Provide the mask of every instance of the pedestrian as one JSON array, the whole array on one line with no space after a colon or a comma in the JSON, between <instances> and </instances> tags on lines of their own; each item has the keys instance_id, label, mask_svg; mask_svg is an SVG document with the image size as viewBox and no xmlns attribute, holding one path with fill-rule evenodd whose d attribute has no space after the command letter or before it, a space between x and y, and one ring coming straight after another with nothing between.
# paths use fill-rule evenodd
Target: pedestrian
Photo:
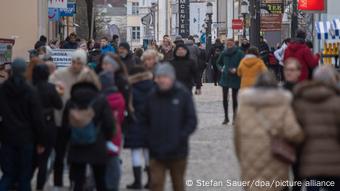
<instances>
[{"instance_id":1,"label":"pedestrian","mask_svg":"<svg viewBox=\"0 0 340 191\"><path fill-rule=\"evenodd\" d=\"M119 44L118 53L122 62L123 62L127 69L128 73L130 73L131 68L137 65L141 64L141 62L139 58L134 55L130 49L130 45L126 42L123 42Z\"/></svg>"},{"instance_id":2,"label":"pedestrian","mask_svg":"<svg viewBox=\"0 0 340 191\"><path fill-rule=\"evenodd\" d=\"M32 82L32 78L33 68L37 65L43 63L42 59L40 58L39 57L39 52L36 50L35 49L28 51L29 53L29 61L26 71L25 76L27 81L30 83Z\"/></svg>"},{"instance_id":3,"label":"pedestrian","mask_svg":"<svg viewBox=\"0 0 340 191\"><path fill-rule=\"evenodd\" d=\"M124 116L126 104L123 96L116 86L114 74L110 71L105 71L100 75L100 79L102 84L102 93L105 95L111 109L112 114L115 121L115 131L114 136L109 147L109 158L106 167L106 177L105 175L106 183L106 187L108 191L118 191L120 183L121 175L121 163L120 154L122 146L122 125L124 120Z\"/></svg>"},{"instance_id":4,"label":"pedestrian","mask_svg":"<svg viewBox=\"0 0 340 191\"><path fill-rule=\"evenodd\" d=\"M217 38L214 45L213 46L210 50L208 57L208 58L211 62L211 63L213 70L213 78L214 84L216 87L219 79L220 79L221 73L218 68L217 65L217 60L224 49L224 45L219 38Z\"/></svg>"},{"instance_id":5,"label":"pedestrian","mask_svg":"<svg viewBox=\"0 0 340 191\"><path fill-rule=\"evenodd\" d=\"M24 59L16 58L11 65L11 76L1 85L0 90L0 146L0 163L2 174L0 182L0 190L5 191L10 190L11 187L17 183L18 190L27 191L31 191L31 180L32 172L33 156L37 151L40 155L44 150L45 144L43 138L44 123L42 107L37 91L26 82L24 75L26 71L26 63Z\"/></svg>"},{"instance_id":6,"label":"pedestrian","mask_svg":"<svg viewBox=\"0 0 340 191\"><path fill-rule=\"evenodd\" d=\"M205 49L203 45L199 42L198 44L197 42L197 46L199 49L200 53L198 59L197 68L199 75L199 79L203 80L202 77L203 79L203 74L205 70L207 67L207 54Z\"/></svg>"},{"instance_id":7,"label":"pedestrian","mask_svg":"<svg viewBox=\"0 0 340 191\"><path fill-rule=\"evenodd\" d=\"M5 64L0 64L0 85L2 84L9 78L10 74L9 75L10 69L9 71L10 67L10 63L3 63Z\"/></svg>"},{"instance_id":8,"label":"pedestrian","mask_svg":"<svg viewBox=\"0 0 340 191\"><path fill-rule=\"evenodd\" d=\"M217 65L219 69L221 72L221 77L219 83L219 84L222 88L223 96L223 103L225 118L222 124L227 125L229 122L228 104L229 100L229 89L233 90L232 91L232 95L233 111L234 118L236 117L237 101L237 97L238 91L240 87L240 78L237 74L237 67L238 69L240 63L244 56L244 55L241 50L235 46L234 40L229 38L226 42L226 48L219 57L217 61Z\"/></svg>"},{"instance_id":9,"label":"pedestrian","mask_svg":"<svg viewBox=\"0 0 340 191\"><path fill-rule=\"evenodd\" d=\"M63 105L62 101L57 88L56 89L55 85L48 82L49 75L50 75L48 66L44 64L39 64L34 67L33 72L33 77L32 82L38 91L39 96L38 99L42 101L44 119L45 123L44 135L45 143L45 150L41 153L34 153L33 169L33 173L37 167L38 171L36 189L39 190L43 190L46 180L48 176L48 171L47 167L49 158L52 151L55 145L57 137L57 128L55 123L54 114L54 110L58 110L62 109Z\"/></svg>"},{"instance_id":10,"label":"pedestrian","mask_svg":"<svg viewBox=\"0 0 340 191\"><path fill-rule=\"evenodd\" d=\"M104 55L110 52L113 53L117 52L116 51L116 49L115 49L111 46L107 37L102 37L100 42L101 50L101 54L105 54Z\"/></svg>"},{"instance_id":11,"label":"pedestrian","mask_svg":"<svg viewBox=\"0 0 340 191\"><path fill-rule=\"evenodd\" d=\"M283 88L292 92L295 86L298 84L301 73L301 66L298 60L294 58L288 58L284 63L284 73L285 81L283 85Z\"/></svg>"},{"instance_id":12,"label":"pedestrian","mask_svg":"<svg viewBox=\"0 0 340 191\"><path fill-rule=\"evenodd\" d=\"M78 49L79 45L77 42L77 37L76 33L71 33L65 41L62 47L60 48L67 49Z\"/></svg>"},{"instance_id":13,"label":"pedestrian","mask_svg":"<svg viewBox=\"0 0 340 191\"><path fill-rule=\"evenodd\" d=\"M159 49L158 44L157 46L157 41L155 40L151 40L150 45L149 44L148 49L153 49L158 51Z\"/></svg>"},{"instance_id":14,"label":"pedestrian","mask_svg":"<svg viewBox=\"0 0 340 191\"><path fill-rule=\"evenodd\" d=\"M56 71L50 76L49 81L53 84L55 84L60 94L63 101L64 106L70 97L71 87L81 79L86 77L92 79L94 84L98 87L100 84L99 79L97 78L95 73L86 66L87 62L87 55L85 51L81 49L77 49L73 54L71 59L71 63L69 67L60 69ZM63 187L63 181L64 161L67 145L67 135L68 133L65 127L62 127L62 116L64 109L55 112L55 117L57 128L57 139L55 147L55 152L54 173L54 185L57 187Z\"/></svg>"},{"instance_id":15,"label":"pedestrian","mask_svg":"<svg viewBox=\"0 0 340 191\"><path fill-rule=\"evenodd\" d=\"M242 39L240 48L243 53L246 54L247 54L248 49L250 48L250 44L248 40L249 39L243 38L245 39Z\"/></svg>"},{"instance_id":16,"label":"pedestrian","mask_svg":"<svg viewBox=\"0 0 340 191\"><path fill-rule=\"evenodd\" d=\"M116 51L118 49L119 41L119 36L116 34L115 33L112 37L111 45Z\"/></svg>"},{"instance_id":17,"label":"pedestrian","mask_svg":"<svg viewBox=\"0 0 340 191\"><path fill-rule=\"evenodd\" d=\"M145 129L146 142L150 153L151 187L150 191L163 191L166 178L166 173L169 169L171 177L173 189L175 191L184 191L185 187L184 182L189 152L189 140L190 136L195 130L197 126L197 118L193 101L193 99L189 91L182 85L176 82L175 69L169 64L161 64L156 68L155 75L155 80L157 84L155 91L153 91L145 102L144 111L142 114L142 122Z\"/></svg>"},{"instance_id":18,"label":"pedestrian","mask_svg":"<svg viewBox=\"0 0 340 191\"><path fill-rule=\"evenodd\" d=\"M153 49L147 49L143 54L141 58L141 60L145 68L149 71L153 73L154 70L158 62L162 60L162 56L160 56L160 53Z\"/></svg>"},{"instance_id":19,"label":"pedestrian","mask_svg":"<svg viewBox=\"0 0 340 191\"><path fill-rule=\"evenodd\" d=\"M85 79L85 81L80 81L73 85L70 93L71 97L67 104L66 103L63 119L63 127L69 131L69 136L67 136L67 141L69 145L68 150L68 161L70 165L70 174L72 182L74 186L73 191L83 191L85 183L86 165L90 165L95 179L96 190L101 190L106 191L105 177L106 173L106 166L108 158L108 151L107 144L112 145L112 139L115 129L113 116L109 105L105 96L100 96L98 87L94 83L90 82Z\"/></svg>"},{"instance_id":20,"label":"pedestrian","mask_svg":"<svg viewBox=\"0 0 340 191\"><path fill-rule=\"evenodd\" d=\"M273 73L267 72L260 75L255 83L254 87L244 89L239 92L239 105L235 130L235 144L237 157L240 164L241 174L241 180L248 182L280 182L289 180L289 169L291 164L281 158L276 154L277 149L281 149L276 145L285 145L289 143L300 143L303 138L303 133L295 117L292 107L292 97L291 93L285 90L278 88L278 84ZM288 189L281 185L265 186L253 185L244 186L245 191L259 190L274 191L282 191ZM280 144L275 144L275 140L280 140ZM288 154L294 155L294 152Z\"/></svg>"},{"instance_id":21,"label":"pedestrian","mask_svg":"<svg viewBox=\"0 0 340 191\"><path fill-rule=\"evenodd\" d=\"M162 44L159 49L160 53L161 53L165 56L164 57L163 61L168 62L169 62L173 59L173 55L174 45L172 43L170 38L168 37L164 38L163 37L163 41Z\"/></svg>"},{"instance_id":22,"label":"pedestrian","mask_svg":"<svg viewBox=\"0 0 340 191\"><path fill-rule=\"evenodd\" d=\"M201 52L199 48L195 43L195 40L193 36L189 36L188 39L189 40L184 41L184 42L187 47L189 51L189 56L191 60L193 60L197 68L199 67L199 59L201 55Z\"/></svg>"},{"instance_id":23,"label":"pedestrian","mask_svg":"<svg viewBox=\"0 0 340 191\"><path fill-rule=\"evenodd\" d=\"M255 47L250 47L247 52L247 53L243 59L242 59L237 71L238 76L241 78L241 85L240 87L241 89L253 86L256 82L256 78L262 73L267 71L267 67L266 66L261 58L259 58L259 53L257 48Z\"/></svg>"},{"instance_id":24,"label":"pedestrian","mask_svg":"<svg viewBox=\"0 0 340 191\"><path fill-rule=\"evenodd\" d=\"M269 46L265 40L263 36L260 36L260 40L259 49L260 56L263 60L266 65L269 65L269 56L270 50Z\"/></svg>"},{"instance_id":25,"label":"pedestrian","mask_svg":"<svg viewBox=\"0 0 340 191\"><path fill-rule=\"evenodd\" d=\"M184 41L181 35L177 35L179 36L176 36L174 42L175 46L177 46L181 44L184 44Z\"/></svg>"},{"instance_id":26,"label":"pedestrian","mask_svg":"<svg viewBox=\"0 0 340 191\"><path fill-rule=\"evenodd\" d=\"M47 40L46 36L42 35L41 35L38 41L35 43L34 48L34 49L38 50L39 48L47 45Z\"/></svg>"},{"instance_id":27,"label":"pedestrian","mask_svg":"<svg viewBox=\"0 0 340 191\"><path fill-rule=\"evenodd\" d=\"M174 53L174 58L171 62L171 64L174 68L176 73L177 80L181 83L187 88L189 92L192 92L193 87L195 84L196 88L195 94L201 94L201 85L202 87L201 81L196 63L191 59L190 58L190 52L187 46L183 44L180 44L175 48Z\"/></svg>"},{"instance_id":28,"label":"pedestrian","mask_svg":"<svg viewBox=\"0 0 340 191\"><path fill-rule=\"evenodd\" d=\"M331 191L335 191L340 190L340 147L339 138L340 132L339 128L340 120L339 116L340 112L340 92L336 85L336 79L337 71L331 66L321 66L315 70L313 77L313 81L300 83L294 90L295 96L294 106L297 117L306 135L305 140L301 145L300 152L299 171L299 178L309 181L334 181L334 186L330 187L314 184L307 187L307 191L321 190L325 189Z\"/></svg>"},{"instance_id":29,"label":"pedestrian","mask_svg":"<svg viewBox=\"0 0 340 191\"><path fill-rule=\"evenodd\" d=\"M133 101L133 105L135 118L128 121L128 125L126 129L124 134L125 136L124 147L131 150L132 165L133 167L134 183L127 185L127 189L142 189L142 176L143 160L145 164L145 170L149 176L150 173L149 168L149 154L146 148L145 139L145 135L143 131L145 128L141 122L141 114L143 111L146 99L154 87L153 76L151 72L147 70L142 66L135 66L131 71L129 78L129 83L131 84ZM149 182L150 177L148 177L148 180L144 188L149 189Z\"/></svg>"},{"instance_id":30,"label":"pedestrian","mask_svg":"<svg viewBox=\"0 0 340 191\"><path fill-rule=\"evenodd\" d=\"M291 40L292 39L288 38L286 39L282 42L282 43L281 47L274 52L275 58L278 60L280 65L283 66L284 66L284 62L283 64L284 60L285 50L286 50L288 46L291 41Z\"/></svg>"},{"instance_id":31,"label":"pedestrian","mask_svg":"<svg viewBox=\"0 0 340 191\"><path fill-rule=\"evenodd\" d=\"M134 55L138 57L140 60L142 56L144 52L145 51L141 48L138 48L134 49Z\"/></svg>"},{"instance_id":32,"label":"pedestrian","mask_svg":"<svg viewBox=\"0 0 340 191\"><path fill-rule=\"evenodd\" d=\"M309 79L310 79L310 77L313 72L314 68L318 66L319 58L319 56L317 56L313 55L312 51L308 48L305 41L306 37L306 32L302 29L298 29L296 33L296 38L294 39L289 43L284 55L284 61L288 59L289 58L296 58L299 62L301 66L301 74L299 80L299 82Z\"/></svg>"}]
</instances>

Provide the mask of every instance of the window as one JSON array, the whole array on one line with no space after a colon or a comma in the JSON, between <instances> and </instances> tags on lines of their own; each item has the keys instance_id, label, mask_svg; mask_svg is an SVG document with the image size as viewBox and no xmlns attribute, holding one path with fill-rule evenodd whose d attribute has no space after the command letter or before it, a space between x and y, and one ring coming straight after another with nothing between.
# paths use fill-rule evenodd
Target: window
<instances>
[{"instance_id":1,"label":"window","mask_svg":"<svg viewBox=\"0 0 340 191\"><path fill-rule=\"evenodd\" d=\"M139 2L132 2L132 15L138 15L139 13Z\"/></svg>"},{"instance_id":2,"label":"window","mask_svg":"<svg viewBox=\"0 0 340 191\"><path fill-rule=\"evenodd\" d=\"M132 40L140 40L140 27L138 26L134 26L136 27L132 27Z\"/></svg>"}]
</instances>

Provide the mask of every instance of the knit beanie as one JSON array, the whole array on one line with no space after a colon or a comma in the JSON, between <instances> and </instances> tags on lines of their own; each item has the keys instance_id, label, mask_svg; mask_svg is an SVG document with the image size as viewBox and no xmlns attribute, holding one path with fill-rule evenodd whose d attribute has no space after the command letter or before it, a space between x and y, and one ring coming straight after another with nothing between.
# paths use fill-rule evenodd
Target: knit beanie
<instances>
[{"instance_id":1,"label":"knit beanie","mask_svg":"<svg viewBox=\"0 0 340 191\"><path fill-rule=\"evenodd\" d=\"M129 43L125 42L121 42L119 45L119 47L123 48L129 51L130 51L130 47Z\"/></svg>"},{"instance_id":2,"label":"knit beanie","mask_svg":"<svg viewBox=\"0 0 340 191\"><path fill-rule=\"evenodd\" d=\"M172 80L176 80L176 76L175 71L173 67L173 66L168 63L163 63L165 64L158 64L155 70L155 75L156 77L161 76L166 76L172 79Z\"/></svg>"},{"instance_id":3,"label":"knit beanie","mask_svg":"<svg viewBox=\"0 0 340 191\"><path fill-rule=\"evenodd\" d=\"M106 55L103 60L103 62L109 63L111 64L113 68L113 72L115 72L119 70L120 69L120 65L118 64L116 60L115 60L111 57L108 55Z\"/></svg>"},{"instance_id":4,"label":"knit beanie","mask_svg":"<svg viewBox=\"0 0 340 191\"><path fill-rule=\"evenodd\" d=\"M18 75L23 76L26 71L27 65L25 60L21 58L16 58L11 65L11 69L14 76Z\"/></svg>"}]
</instances>

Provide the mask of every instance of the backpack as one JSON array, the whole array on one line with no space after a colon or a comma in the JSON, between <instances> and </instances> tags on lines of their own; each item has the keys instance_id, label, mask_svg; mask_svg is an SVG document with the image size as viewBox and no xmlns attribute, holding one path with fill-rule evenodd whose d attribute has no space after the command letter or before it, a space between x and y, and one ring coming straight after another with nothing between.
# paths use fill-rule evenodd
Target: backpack
<instances>
[{"instance_id":1,"label":"backpack","mask_svg":"<svg viewBox=\"0 0 340 191\"><path fill-rule=\"evenodd\" d=\"M70 129L71 129L70 143L73 145L82 146L94 144L96 142L98 134L98 129L94 121L95 113L93 106L95 102L96 101L92 101L86 108L80 108L75 105L69 110L69 114L68 116Z\"/></svg>"}]
</instances>

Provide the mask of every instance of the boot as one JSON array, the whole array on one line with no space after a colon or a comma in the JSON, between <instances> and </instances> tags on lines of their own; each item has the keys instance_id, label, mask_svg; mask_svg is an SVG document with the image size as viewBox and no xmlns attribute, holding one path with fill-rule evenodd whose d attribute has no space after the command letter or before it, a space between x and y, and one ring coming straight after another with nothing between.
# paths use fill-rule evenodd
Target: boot
<instances>
[{"instance_id":1,"label":"boot","mask_svg":"<svg viewBox=\"0 0 340 191\"><path fill-rule=\"evenodd\" d=\"M132 184L128 185L127 184L127 189L131 189L138 190L142 189L142 168L140 167L133 167L134 182Z\"/></svg>"},{"instance_id":2,"label":"boot","mask_svg":"<svg viewBox=\"0 0 340 191\"><path fill-rule=\"evenodd\" d=\"M148 166L145 167L145 171L147 174L147 182L144 186L144 189L150 189L150 184L151 178L150 167Z\"/></svg>"},{"instance_id":3,"label":"boot","mask_svg":"<svg viewBox=\"0 0 340 191\"><path fill-rule=\"evenodd\" d=\"M226 119L222 122L222 125L227 125L229 123L229 119L228 118L224 118Z\"/></svg>"}]
</instances>

